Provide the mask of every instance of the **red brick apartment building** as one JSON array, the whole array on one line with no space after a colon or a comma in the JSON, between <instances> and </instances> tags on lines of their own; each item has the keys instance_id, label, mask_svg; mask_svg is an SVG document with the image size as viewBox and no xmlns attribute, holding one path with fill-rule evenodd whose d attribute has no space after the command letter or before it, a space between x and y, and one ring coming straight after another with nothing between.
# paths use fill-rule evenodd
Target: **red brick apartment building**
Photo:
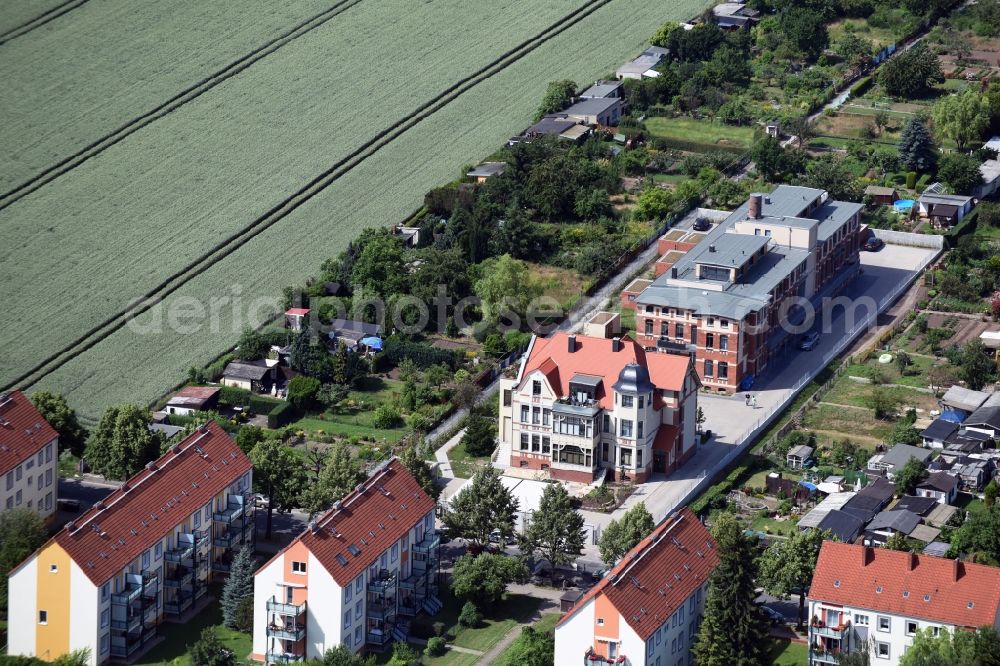
<instances>
[{"instance_id":1,"label":"red brick apartment building","mask_svg":"<svg viewBox=\"0 0 1000 666\"><path fill-rule=\"evenodd\" d=\"M784 321L799 323L805 318L802 304L833 294L859 266L861 204L831 200L825 190L782 185L769 194L752 194L749 200L670 265L669 269L635 295L637 341L647 351L660 351L693 355L704 388L732 394L766 369L771 359L796 339L780 325Z\"/></svg>"},{"instance_id":2,"label":"red brick apartment building","mask_svg":"<svg viewBox=\"0 0 1000 666\"><path fill-rule=\"evenodd\" d=\"M558 333L548 338L533 338L516 376L500 380L499 434L502 450L510 452L510 466L544 472L553 479L590 483L601 474L643 482L653 473L671 473L691 457L696 449L697 392L700 386L689 356L645 352L641 346L628 339L591 337Z\"/></svg>"}]
</instances>

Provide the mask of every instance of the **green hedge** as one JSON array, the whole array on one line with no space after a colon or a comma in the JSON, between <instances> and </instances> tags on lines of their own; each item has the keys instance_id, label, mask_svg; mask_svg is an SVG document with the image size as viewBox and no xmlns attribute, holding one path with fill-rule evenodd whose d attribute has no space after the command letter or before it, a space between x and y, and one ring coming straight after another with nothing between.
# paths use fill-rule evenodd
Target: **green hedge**
<instances>
[{"instance_id":1,"label":"green hedge","mask_svg":"<svg viewBox=\"0 0 1000 666\"><path fill-rule=\"evenodd\" d=\"M964 236L974 233L977 227L978 210L974 210L968 214L955 226L945 234L945 244L950 249L956 247L959 239Z\"/></svg>"},{"instance_id":2,"label":"green hedge","mask_svg":"<svg viewBox=\"0 0 1000 666\"><path fill-rule=\"evenodd\" d=\"M873 80L873 76L865 76L858 80L850 89L850 97L857 97L864 94L872 84Z\"/></svg>"},{"instance_id":3,"label":"green hedge","mask_svg":"<svg viewBox=\"0 0 1000 666\"><path fill-rule=\"evenodd\" d=\"M260 395L251 395L247 404L250 411L257 415L268 414L278 406L286 403L278 399Z\"/></svg>"},{"instance_id":4,"label":"green hedge","mask_svg":"<svg viewBox=\"0 0 1000 666\"><path fill-rule=\"evenodd\" d=\"M678 150L697 153L726 152L738 156L746 152L747 148L739 146L725 146L681 139L677 138L657 137L652 137L650 141L653 147L662 150Z\"/></svg>"},{"instance_id":5,"label":"green hedge","mask_svg":"<svg viewBox=\"0 0 1000 666\"><path fill-rule=\"evenodd\" d=\"M437 348L427 344L396 339L387 339L384 344L383 351L379 358L389 362L392 366L396 366L404 359L410 359L420 368L426 368L439 364L444 364L454 370L457 365L457 352Z\"/></svg>"},{"instance_id":6,"label":"green hedge","mask_svg":"<svg viewBox=\"0 0 1000 666\"><path fill-rule=\"evenodd\" d=\"M229 386L222 386L219 395L219 400L220 404L232 406L245 406L249 404L252 398L252 393L248 390L237 387Z\"/></svg>"},{"instance_id":7,"label":"green hedge","mask_svg":"<svg viewBox=\"0 0 1000 666\"><path fill-rule=\"evenodd\" d=\"M751 470L750 463L743 463L732 469L723 481L717 483L712 486L699 497L690 505L690 509L697 515L701 515L711 508L714 503L720 499L725 499L739 480Z\"/></svg>"},{"instance_id":8,"label":"green hedge","mask_svg":"<svg viewBox=\"0 0 1000 666\"><path fill-rule=\"evenodd\" d=\"M273 429L279 428L295 420L297 413L293 405L283 401L273 408L267 415L267 420L268 428Z\"/></svg>"},{"instance_id":9,"label":"green hedge","mask_svg":"<svg viewBox=\"0 0 1000 666\"><path fill-rule=\"evenodd\" d=\"M204 380L207 382L215 382L220 379L227 365L236 357L231 353L229 354L225 354L213 363L206 367L204 371Z\"/></svg>"}]
</instances>

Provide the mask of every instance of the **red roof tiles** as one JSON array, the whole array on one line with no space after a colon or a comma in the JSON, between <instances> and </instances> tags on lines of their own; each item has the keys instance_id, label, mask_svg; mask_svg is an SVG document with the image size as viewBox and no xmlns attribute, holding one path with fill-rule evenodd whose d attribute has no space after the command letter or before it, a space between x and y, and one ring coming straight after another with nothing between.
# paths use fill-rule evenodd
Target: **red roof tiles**
<instances>
[{"instance_id":1,"label":"red roof tiles","mask_svg":"<svg viewBox=\"0 0 1000 666\"><path fill-rule=\"evenodd\" d=\"M252 468L251 462L229 435L213 422L209 422L205 432L194 432L156 461L134 476L100 503L69 524L53 538L72 558L95 585L101 585L166 536L182 521L206 504Z\"/></svg>"},{"instance_id":2,"label":"red roof tiles","mask_svg":"<svg viewBox=\"0 0 1000 666\"><path fill-rule=\"evenodd\" d=\"M821 548L809 594L810 599L832 604L862 608L963 627L993 626L1000 608L1000 569L983 565L879 548L825 541Z\"/></svg>"},{"instance_id":3,"label":"red roof tiles","mask_svg":"<svg viewBox=\"0 0 1000 666\"><path fill-rule=\"evenodd\" d=\"M709 532L687 508L669 516L645 539L634 548L593 588L587 592L558 623L562 623L590 600L600 595L606 597L621 615L624 621L645 641L701 586L706 582L719 561L714 540Z\"/></svg>"},{"instance_id":4,"label":"red roof tiles","mask_svg":"<svg viewBox=\"0 0 1000 666\"><path fill-rule=\"evenodd\" d=\"M46 445L57 438L58 434L46 421L26 396L21 391L11 391L0 398L0 475L5 474L27 459L36 454Z\"/></svg>"},{"instance_id":5,"label":"red roof tiles","mask_svg":"<svg viewBox=\"0 0 1000 666\"><path fill-rule=\"evenodd\" d=\"M603 381L597 391L596 397L602 408L613 408L612 387L617 381L621 370L630 363L636 363L646 368L654 385L661 390L681 391L690 370L690 360L687 356L663 353L647 353L635 341L625 338L620 341L621 347L620 351L612 351L613 339L576 335L575 352L570 352L568 348L568 333L560 332L548 338L536 338L524 367L522 378L537 370L545 374L553 388L562 396L569 395L569 382L574 375L581 374L603 377Z\"/></svg>"},{"instance_id":6,"label":"red roof tiles","mask_svg":"<svg viewBox=\"0 0 1000 666\"><path fill-rule=\"evenodd\" d=\"M302 541L342 588L375 562L382 553L424 518L435 506L434 502L421 488L414 478L397 459L393 458L382 469L378 469L356 489L347 495L318 521L315 532L308 528L292 543ZM348 548L353 544L359 553L355 556ZM338 560L338 555L344 560L345 564Z\"/></svg>"}]
</instances>

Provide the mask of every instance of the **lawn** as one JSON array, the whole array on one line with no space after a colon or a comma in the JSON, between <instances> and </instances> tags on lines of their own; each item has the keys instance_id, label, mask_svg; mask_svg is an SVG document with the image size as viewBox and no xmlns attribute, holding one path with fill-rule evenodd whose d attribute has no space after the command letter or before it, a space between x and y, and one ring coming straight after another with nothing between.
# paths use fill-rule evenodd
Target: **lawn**
<instances>
[{"instance_id":1,"label":"lawn","mask_svg":"<svg viewBox=\"0 0 1000 666\"><path fill-rule=\"evenodd\" d=\"M203 629L214 626L221 640L240 660L244 659L250 654L252 647L252 639L250 635L232 630L223 626L221 608L217 600L221 595L221 587L215 586L208 592L216 598L197 615L184 624L164 623L159 626L159 635L164 639L150 651L138 659L135 664L141 666L198 666L191 663L187 647L197 641Z\"/></svg>"},{"instance_id":2,"label":"lawn","mask_svg":"<svg viewBox=\"0 0 1000 666\"><path fill-rule=\"evenodd\" d=\"M796 531L796 524L790 520L777 520L772 518L762 517L755 517L751 522L751 529L769 534L786 535L790 535Z\"/></svg>"},{"instance_id":3,"label":"lawn","mask_svg":"<svg viewBox=\"0 0 1000 666\"><path fill-rule=\"evenodd\" d=\"M4 273L2 295L12 321L14 304L28 316L0 333L6 348L20 350L2 369L5 381L54 352L170 273L218 240L332 165L344 141L367 139L459 79L456 62L466 74L498 52L487 47L501 38L501 50L548 25L550 4L532 2L532 12L512 0L478 6L451 0L418 5L393 2L362 5L361 22L317 31L167 117L45 188L45 196L32 196L0 214L0 232L15 235L0 247L18 248L18 257L33 257ZM203 364L234 342L248 319L247 305L279 294L284 285L300 284L364 228L409 216L430 188L453 180L458 165L488 154L528 124L549 79L592 80L637 54L653 27L669 20L686 20L705 7L704 2L633 3L614 0L452 100L392 140L250 240L236 242L198 274L184 273L162 305L99 337L41 380L23 383L60 392L86 417L97 418L108 403L151 401L182 380L188 367ZM212 322L183 334L166 324L165 311L230 295L237 285L241 291L239 311L224 303ZM382 53L386 43L407 43L404 67L391 58L360 69L349 55ZM371 128L368 105L395 113ZM322 97L326 92L358 103L330 105ZM446 82L432 80L435 69L450 71ZM455 53L471 53L474 60L455 58ZM73 294L88 293L85 306ZM75 221L53 228L54 219ZM113 254L115 271L106 270ZM142 223L122 225L122 218Z\"/></svg>"},{"instance_id":4,"label":"lawn","mask_svg":"<svg viewBox=\"0 0 1000 666\"><path fill-rule=\"evenodd\" d=\"M417 616L411 626L411 635L422 638L428 638L434 635L433 625L436 621L444 623L446 633L454 630L455 638L450 642L457 646L486 652L518 624L527 622L537 610L541 600L526 595L510 594L501 602L487 609L482 609L485 618L479 627L471 628L460 627L456 622L463 603L452 595L449 589L444 589L439 597L444 606L435 617Z\"/></svg>"},{"instance_id":5,"label":"lawn","mask_svg":"<svg viewBox=\"0 0 1000 666\"><path fill-rule=\"evenodd\" d=\"M892 431L893 425L891 421L876 420L871 409L859 407L847 407L831 404L819 404L805 414L802 424L803 429L820 433L828 441L839 439L850 439L858 443L869 447L884 441Z\"/></svg>"},{"instance_id":6,"label":"lawn","mask_svg":"<svg viewBox=\"0 0 1000 666\"><path fill-rule=\"evenodd\" d=\"M556 624L561 616L561 613L546 613L531 626L538 632L543 633L553 632ZM520 666L520 663L514 661L516 655L512 654L520 638L517 638L505 651L500 654L494 662L495 666Z\"/></svg>"},{"instance_id":7,"label":"lawn","mask_svg":"<svg viewBox=\"0 0 1000 666\"><path fill-rule=\"evenodd\" d=\"M851 380L849 376L845 374L838 379L829 392L824 395L823 400L825 402L868 409L868 402L877 385L861 383ZM900 401L900 410L904 411L910 407L927 410L938 409L936 398L931 394L904 387L892 387L880 386L886 393Z\"/></svg>"},{"instance_id":8,"label":"lawn","mask_svg":"<svg viewBox=\"0 0 1000 666\"><path fill-rule=\"evenodd\" d=\"M534 280L546 296L555 299L563 310L569 310L581 297L583 293L584 279L574 270L529 262L529 269Z\"/></svg>"},{"instance_id":9,"label":"lawn","mask_svg":"<svg viewBox=\"0 0 1000 666\"><path fill-rule=\"evenodd\" d=\"M839 19L827 25L830 43L835 44L841 40L850 31L858 36L871 41L877 48L886 46L895 42L900 35L896 35L892 29L871 26L865 19Z\"/></svg>"},{"instance_id":10,"label":"lawn","mask_svg":"<svg viewBox=\"0 0 1000 666\"><path fill-rule=\"evenodd\" d=\"M754 132L753 127L728 125L721 123L682 117L676 118L655 117L646 119L646 127L651 135L680 150L690 150L696 152L707 152L721 150L733 151L738 153L748 149L753 140Z\"/></svg>"},{"instance_id":11,"label":"lawn","mask_svg":"<svg viewBox=\"0 0 1000 666\"><path fill-rule=\"evenodd\" d=\"M454 476L460 478L470 478L481 468L491 464L491 456L472 456L465 449L464 445L460 443L447 452Z\"/></svg>"},{"instance_id":12,"label":"lawn","mask_svg":"<svg viewBox=\"0 0 1000 666\"><path fill-rule=\"evenodd\" d=\"M914 388L928 388L926 374L929 369L938 362L935 358L923 355L909 354L912 364L906 368L906 375L901 375L895 363L885 364L878 363L877 359L872 359L864 364L853 364L848 367L846 374L861 377L867 377L872 368L877 369L885 379L885 383L902 385Z\"/></svg>"},{"instance_id":13,"label":"lawn","mask_svg":"<svg viewBox=\"0 0 1000 666\"><path fill-rule=\"evenodd\" d=\"M396 442L408 431L402 426L392 429L375 428L373 424L374 412L377 407L394 399L401 391L402 381L377 377L368 379L375 384L371 390L353 390L349 393L347 402L350 406L307 416L290 424L290 428L316 434L332 434L347 437L371 437L378 441Z\"/></svg>"},{"instance_id":14,"label":"lawn","mask_svg":"<svg viewBox=\"0 0 1000 666\"><path fill-rule=\"evenodd\" d=\"M807 663L808 657L808 649L806 644L793 642L787 639L777 639L769 638L765 654L765 663L775 666L801 666Z\"/></svg>"}]
</instances>

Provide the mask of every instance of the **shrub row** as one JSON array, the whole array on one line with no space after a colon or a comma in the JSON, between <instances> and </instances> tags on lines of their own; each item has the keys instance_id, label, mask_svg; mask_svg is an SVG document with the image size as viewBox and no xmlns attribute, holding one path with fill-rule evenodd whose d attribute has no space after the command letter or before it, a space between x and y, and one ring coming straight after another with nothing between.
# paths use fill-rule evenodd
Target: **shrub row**
<instances>
[{"instance_id":1,"label":"shrub row","mask_svg":"<svg viewBox=\"0 0 1000 666\"><path fill-rule=\"evenodd\" d=\"M873 77L870 75L860 78L850 89L850 97L858 97L864 94L873 83Z\"/></svg>"},{"instance_id":2,"label":"shrub row","mask_svg":"<svg viewBox=\"0 0 1000 666\"><path fill-rule=\"evenodd\" d=\"M278 406L286 402L277 399L259 395L251 395L246 404L251 412L259 415L264 414L268 414Z\"/></svg>"},{"instance_id":3,"label":"shrub row","mask_svg":"<svg viewBox=\"0 0 1000 666\"><path fill-rule=\"evenodd\" d=\"M290 403L282 401L267 413L267 420L268 428L275 429L288 424L296 418L297 413L293 405Z\"/></svg>"},{"instance_id":4,"label":"shrub row","mask_svg":"<svg viewBox=\"0 0 1000 666\"><path fill-rule=\"evenodd\" d=\"M434 365L443 364L454 370L457 364L456 352L437 348L427 344L395 339L389 339L384 342L383 353L379 358L383 363L387 362L393 366L398 366L403 359L410 359L420 368L427 368Z\"/></svg>"},{"instance_id":5,"label":"shrub row","mask_svg":"<svg viewBox=\"0 0 1000 666\"><path fill-rule=\"evenodd\" d=\"M690 509L697 515L702 515L708 510L715 507L716 504L725 500L728 494L742 477L750 471L750 467L749 463L742 463L731 470L729 474L721 481L713 485L694 502L690 505Z\"/></svg>"}]
</instances>

